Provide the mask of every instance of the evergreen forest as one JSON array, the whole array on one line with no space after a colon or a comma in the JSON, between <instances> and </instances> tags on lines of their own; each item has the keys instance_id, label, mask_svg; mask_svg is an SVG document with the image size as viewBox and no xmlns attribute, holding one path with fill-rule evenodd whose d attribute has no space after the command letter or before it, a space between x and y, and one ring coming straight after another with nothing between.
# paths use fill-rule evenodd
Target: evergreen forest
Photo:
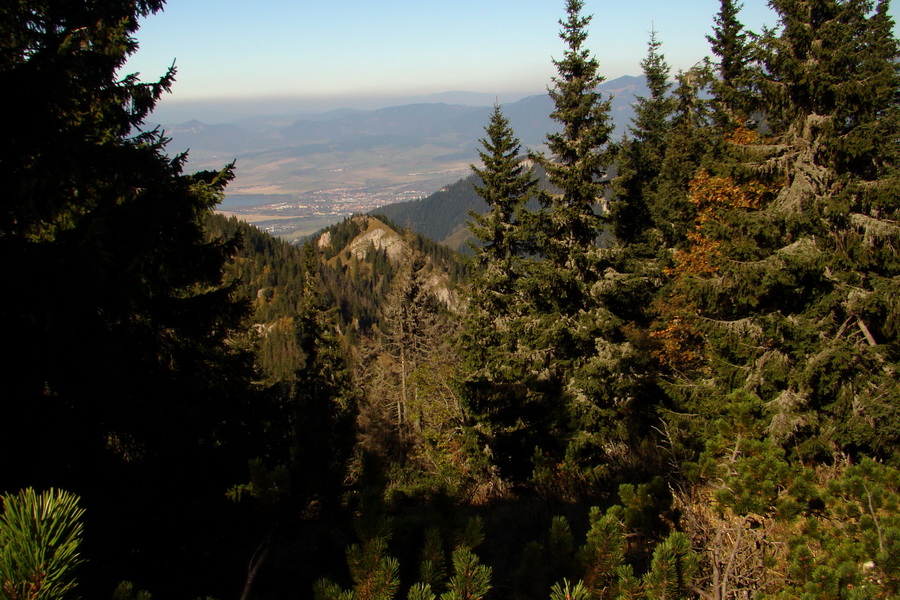
<instances>
[{"instance_id":1,"label":"evergreen forest","mask_svg":"<svg viewBox=\"0 0 900 600\"><path fill-rule=\"evenodd\" d=\"M0 158L4 202L0 214L0 321L4 326L0 462L0 599L9 600L79 599L550 600L900 599L900 51L887 0L768 0L778 22L758 33L743 27L739 2L720 0L708 37L710 58L675 74L654 31L640 67L649 86L623 139L614 138L601 60L592 54L584 0L560 0L559 34L564 47L548 87L558 128L539 151L523 148L499 105L494 107L469 178L444 190L449 197L472 185L483 204L468 214L469 257L377 215L354 215L298 247L215 212L236 167L188 173L185 155L169 156L165 133L144 123L176 77L174 67L151 84L119 71L134 51L139 19L163 9L164 0L17 0L0 7L0 106L7 119ZM444 218L428 218L446 236L454 229Z\"/></svg>"}]
</instances>

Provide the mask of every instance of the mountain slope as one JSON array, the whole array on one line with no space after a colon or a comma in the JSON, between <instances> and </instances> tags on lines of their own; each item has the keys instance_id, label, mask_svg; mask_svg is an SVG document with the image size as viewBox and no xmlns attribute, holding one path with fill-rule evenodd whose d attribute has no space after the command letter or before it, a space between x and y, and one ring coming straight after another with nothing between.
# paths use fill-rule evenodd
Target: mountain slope
<instances>
[{"instance_id":1,"label":"mountain slope","mask_svg":"<svg viewBox=\"0 0 900 600\"><path fill-rule=\"evenodd\" d=\"M367 215L356 215L324 230L311 240L322 258L321 276L323 283L323 299L327 305L337 307L342 322L347 329L363 333L379 321L384 304L392 289L395 277L406 270L417 256L424 262L425 288L442 306L453 309L458 303L454 285L464 273L464 262L460 256L446 247L411 231L400 228L384 217Z\"/></svg>"},{"instance_id":2,"label":"mountain slope","mask_svg":"<svg viewBox=\"0 0 900 600\"><path fill-rule=\"evenodd\" d=\"M462 254L469 254L469 243L472 239L467 227L470 211L482 214L488 210L488 206L475 190L475 186L480 184L479 178L473 174L450 184L424 198L387 205L373 210L370 214L383 215L421 235L436 241ZM534 167L539 187L546 185L546 178L541 167ZM529 209L536 210L538 205L533 201Z\"/></svg>"},{"instance_id":3,"label":"mountain slope","mask_svg":"<svg viewBox=\"0 0 900 600\"><path fill-rule=\"evenodd\" d=\"M425 198L387 205L374 210L371 214L380 214L428 238L444 243L452 235L465 227L470 211L483 212L488 208L485 202L475 191L474 186L479 180L474 174L448 185ZM450 246L459 251L463 248Z\"/></svg>"}]
</instances>

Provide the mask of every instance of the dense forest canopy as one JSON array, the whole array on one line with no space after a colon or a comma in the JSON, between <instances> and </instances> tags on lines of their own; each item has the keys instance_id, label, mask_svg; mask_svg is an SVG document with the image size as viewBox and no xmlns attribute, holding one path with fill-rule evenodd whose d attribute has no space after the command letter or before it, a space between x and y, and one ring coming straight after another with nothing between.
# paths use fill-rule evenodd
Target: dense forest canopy
<instances>
[{"instance_id":1,"label":"dense forest canopy","mask_svg":"<svg viewBox=\"0 0 900 600\"><path fill-rule=\"evenodd\" d=\"M648 90L623 140L611 139L610 102L598 92L604 65L591 51L585 2L566 0L559 26L563 46L549 90L558 131L548 134L544 153L524 150L499 105L492 112L470 182L485 205L470 213L471 259L375 215L355 215L298 247L213 213L235 168L187 174L184 156L167 157L165 135L142 124L175 78L174 69L152 84L121 76L140 18L164 7L155 0L23 0L0 10L0 102L10 118L0 160L6 200L0 217L0 274L9 284L0 309L10 351L4 359L0 535L0 598L301 597L322 600L640 599L900 598L900 177L898 173L900 62L887 0L770 0L779 22L758 33L743 28L739 3L721 0L709 37L711 58L673 74L656 31L650 33L642 68Z\"/></svg>"}]
</instances>

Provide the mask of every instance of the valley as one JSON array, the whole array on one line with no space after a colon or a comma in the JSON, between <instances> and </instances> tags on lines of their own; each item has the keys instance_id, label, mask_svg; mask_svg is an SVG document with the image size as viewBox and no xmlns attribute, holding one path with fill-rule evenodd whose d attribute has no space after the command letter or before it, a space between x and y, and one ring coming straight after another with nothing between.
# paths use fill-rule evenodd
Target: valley
<instances>
[{"instance_id":1,"label":"valley","mask_svg":"<svg viewBox=\"0 0 900 600\"><path fill-rule=\"evenodd\" d=\"M479 140L484 136L491 109L487 106L422 102L367 111L343 109L317 114L244 118L234 122L208 124L198 120L160 126L171 140L167 148L171 154L188 152L188 169L216 169L235 160L235 179L228 187L219 212L240 218L272 234L295 242L352 214L370 212L381 207L426 197L470 175L470 165L478 161ZM542 151L546 133L559 130L556 123L549 118L553 102L547 94L537 94L503 106L524 147ZM635 98L648 93L643 78L626 76L602 83L599 89L612 99L611 118L618 136L623 133L633 114Z\"/></svg>"},{"instance_id":2,"label":"valley","mask_svg":"<svg viewBox=\"0 0 900 600\"><path fill-rule=\"evenodd\" d=\"M271 234L292 241L298 240L354 214L367 213L386 205L422 198L444 183L465 177L466 171L461 168L440 178L431 179L419 185L415 181L405 184L362 187L339 187L291 194L237 193L229 195L220 207L219 212L227 216L234 216Z\"/></svg>"},{"instance_id":3,"label":"valley","mask_svg":"<svg viewBox=\"0 0 900 600\"><path fill-rule=\"evenodd\" d=\"M268 162L266 158L239 159L236 170L237 179L220 207L222 214L233 215L270 233L291 240L301 238L353 214L369 212L382 206L423 198L448 184L463 178L469 173L469 160L442 160L436 157L412 158L387 148L382 153L371 155L359 152L346 153L333 163L334 157L298 157ZM204 168L214 168L216 164L210 163Z\"/></svg>"}]
</instances>

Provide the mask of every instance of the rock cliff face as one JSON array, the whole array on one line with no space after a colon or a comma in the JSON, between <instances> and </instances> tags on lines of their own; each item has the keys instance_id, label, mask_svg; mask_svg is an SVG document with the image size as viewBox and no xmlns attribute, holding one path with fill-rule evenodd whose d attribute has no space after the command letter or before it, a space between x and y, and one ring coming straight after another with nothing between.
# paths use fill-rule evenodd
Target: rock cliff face
<instances>
[{"instance_id":1,"label":"rock cliff face","mask_svg":"<svg viewBox=\"0 0 900 600\"><path fill-rule=\"evenodd\" d=\"M331 231L324 231L316 240L317 247L333 257L327 261L330 266L345 265L348 276L364 277L373 271L360 266L374 261L373 253L381 251L397 272L409 268L417 254L424 254L424 284L430 293L447 309L454 310L458 307L458 295L453 288L448 270L440 261L416 248L412 243L414 234L400 232L376 217L365 215L356 215L351 220L358 233L347 241L340 247L333 247L338 241L338 235L333 235Z\"/></svg>"},{"instance_id":2,"label":"rock cliff face","mask_svg":"<svg viewBox=\"0 0 900 600\"><path fill-rule=\"evenodd\" d=\"M399 262L407 258L411 250L399 234L376 219L361 217L356 217L368 221L366 231L351 241L346 249L359 260L365 260L370 249L373 248L378 251L384 250L391 261Z\"/></svg>"},{"instance_id":3,"label":"rock cliff face","mask_svg":"<svg viewBox=\"0 0 900 600\"><path fill-rule=\"evenodd\" d=\"M388 258L394 262L400 262L405 258L409 248L400 234L379 219L367 216L357 215L351 219L362 232L353 238L342 248L333 248L338 255L348 252L358 260L366 260L370 251L378 251L385 250ZM325 231L317 238L317 246L320 250L325 251L336 242L332 235L331 231Z\"/></svg>"}]
</instances>

